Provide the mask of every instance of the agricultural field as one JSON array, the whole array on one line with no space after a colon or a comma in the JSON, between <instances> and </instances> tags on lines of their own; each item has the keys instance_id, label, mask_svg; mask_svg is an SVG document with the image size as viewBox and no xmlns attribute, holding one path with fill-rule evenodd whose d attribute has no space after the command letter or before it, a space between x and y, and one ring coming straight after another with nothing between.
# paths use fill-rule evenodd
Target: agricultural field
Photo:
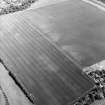
<instances>
[{"instance_id":1,"label":"agricultural field","mask_svg":"<svg viewBox=\"0 0 105 105\"><path fill-rule=\"evenodd\" d=\"M59 105L87 105L99 103L104 103L104 84L105 70L99 71L100 69L95 70L91 71L91 67L90 66L96 63L105 59L105 34L104 36L105 30L105 16L104 12L95 7L80 0L59 0L59 2L55 0L51 2L48 0L45 2L42 0L42 2L37 2L31 6L31 4L36 1L29 2L30 5L27 5L28 1L24 3L24 1L5 1L4 5L1 6L4 11L9 7L13 6L14 13L15 11L14 7L18 8L17 6L21 7L21 5L26 3L26 8L30 6L30 9L25 10L27 11L18 12L15 14L2 15L0 18L0 57L2 64L8 72L8 75L14 80L16 84L21 90L24 94L24 96L21 94L23 98L26 97L31 101L29 102L40 105L52 105L50 104ZM12 87L10 87L10 92L7 88L7 84L4 84L5 80L4 77L1 82L8 92L7 94L11 94ZM81 70L87 67L89 66L88 70ZM77 103L73 103L77 101ZM33 6L38 5L35 7ZM13 96L10 97L14 98Z\"/></svg>"}]
</instances>

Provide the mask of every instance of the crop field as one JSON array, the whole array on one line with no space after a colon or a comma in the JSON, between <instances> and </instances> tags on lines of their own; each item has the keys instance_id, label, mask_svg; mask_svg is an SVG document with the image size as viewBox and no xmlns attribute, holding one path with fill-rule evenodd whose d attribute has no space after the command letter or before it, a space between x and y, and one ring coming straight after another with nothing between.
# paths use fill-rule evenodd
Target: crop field
<instances>
[{"instance_id":1,"label":"crop field","mask_svg":"<svg viewBox=\"0 0 105 105\"><path fill-rule=\"evenodd\" d=\"M32 12L21 12L16 14L6 15L0 17L0 23L1 21L0 28L1 29L0 36L0 56L4 63L8 69L14 76L19 82L21 86L28 96L32 99L33 103L35 103L39 105L52 105L50 104L58 105L62 105L69 104L73 101L93 88L94 85L92 81L84 74L83 75L82 69L79 68L72 58L66 56L60 48L50 40L45 37L43 32L40 31L35 24L33 24L34 19L34 15L36 17L40 16L36 12L32 10ZM28 16L28 18L27 19L27 15L32 16L31 13L33 12L36 14L33 14L33 20L30 16L30 21Z\"/></svg>"},{"instance_id":2,"label":"crop field","mask_svg":"<svg viewBox=\"0 0 105 105\"><path fill-rule=\"evenodd\" d=\"M39 8L35 9L35 8L20 12L17 12L13 14L3 15L0 18L0 58L3 63L8 71L10 76L11 76L29 99L34 103L38 105L72 105L72 101L73 102L80 97L88 93L94 86L95 82L87 76L82 70L83 67L87 67L105 59L105 54L104 56L105 50L105 13L102 11L80 0L66 0L56 4L52 4L47 6L43 6Z\"/></svg>"},{"instance_id":3,"label":"crop field","mask_svg":"<svg viewBox=\"0 0 105 105\"><path fill-rule=\"evenodd\" d=\"M99 9L95 7L80 0L74 0L72 1L67 1L54 5L41 8L34 10L29 10L28 13L25 13L26 17L32 22L43 32L44 32L47 37L55 43L62 49L67 53L73 56L74 59L83 67L89 66L94 64L105 59L105 37L104 33L105 33L104 29L105 27L105 13ZM38 20L34 22L33 18L32 14L34 14L34 19ZM36 16L36 13L40 15ZM30 16L26 14L28 14L29 12Z\"/></svg>"}]
</instances>

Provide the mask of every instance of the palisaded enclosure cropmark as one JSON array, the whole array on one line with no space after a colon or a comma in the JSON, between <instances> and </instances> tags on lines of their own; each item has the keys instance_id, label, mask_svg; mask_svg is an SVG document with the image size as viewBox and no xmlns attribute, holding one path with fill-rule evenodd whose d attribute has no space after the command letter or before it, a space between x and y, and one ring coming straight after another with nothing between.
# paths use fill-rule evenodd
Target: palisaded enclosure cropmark
<instances>
[{"instance_id":1,"label":"palisaded enclosure cropmark","mask_svg":"<svg viewBox=\"0 0 105 105\"><path fill-rule=\"evenodd\" d=\"M30 5L36 1L38 0L0 0L0 15L11 13L18 11L21 11L28 8L29 6L30 8Z\"/></svg>"}]
</instances>

